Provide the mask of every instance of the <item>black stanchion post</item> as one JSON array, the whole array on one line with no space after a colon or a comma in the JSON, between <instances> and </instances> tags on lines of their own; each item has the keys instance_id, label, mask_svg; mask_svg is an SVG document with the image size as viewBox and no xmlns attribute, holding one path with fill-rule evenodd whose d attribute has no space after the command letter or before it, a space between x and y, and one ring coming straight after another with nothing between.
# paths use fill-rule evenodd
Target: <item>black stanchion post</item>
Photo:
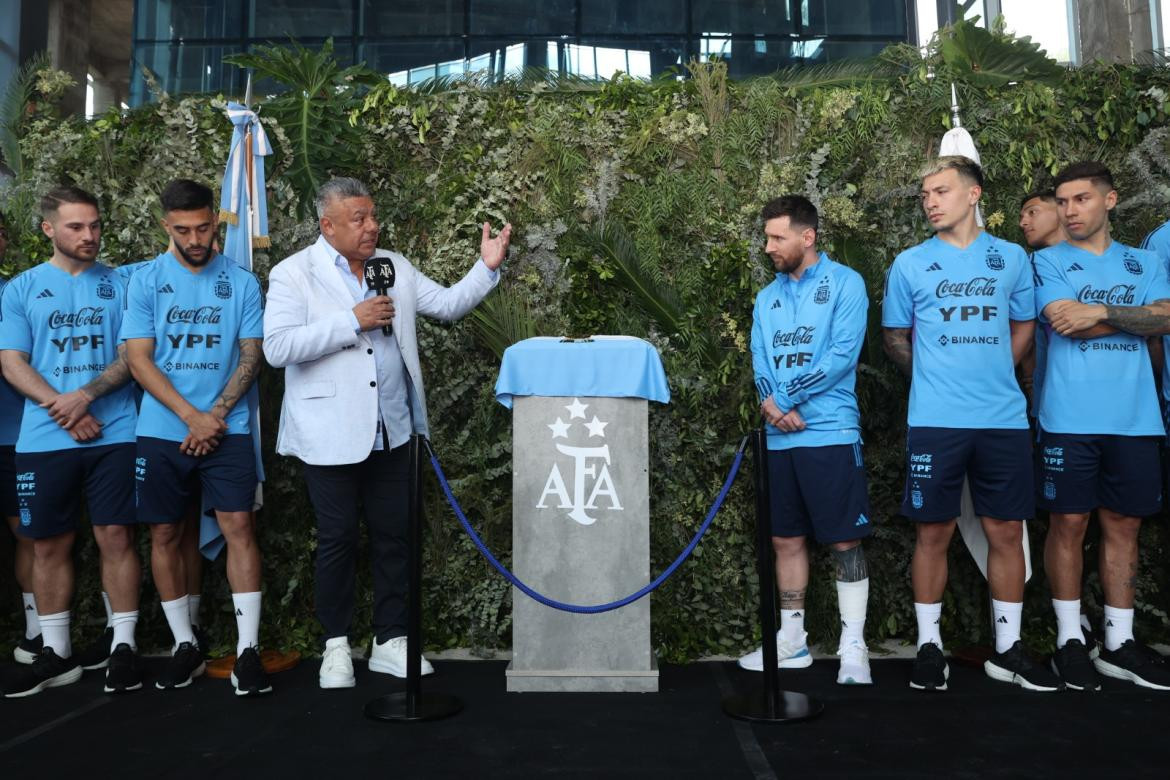
<instances>
[{"instance_id":1,"label":"black stanchion post","mask_svg":"<svg viewBox=\"0 0 1170 780\"><path fill-rule=\"evenodd\" d=\"M774 554L772 546L770 491L766 461L767 450L766 431L761 428L753 432L754 485L756 496L756 538L760 604L759 611L762 637L763 689L752 693L734 695L723 699L723 708L726 714L734 718L756 722L787 723L815 718L823 712L825 704L804 694L780 690L776 642L775 581Z\"/></svg>"},{"instance_id":2,"label":"black stanchion post","mask_svg":"<svg viewBox=\"0 0 1170 780\"><path fill-rule=\"evenodd\" d=\"M421 584L424 457L425 438L420 434L414 434L410 441L410 514L408 528L408 604L406 686L405 692L386 694L367 703L363 711L367 717L378 720L396 722L412 722L441 719L458 713L464 706L459 699L445 694L432 692L424 695L421 690L422 633L421 628Z\"/></svg>"}]
</instances>

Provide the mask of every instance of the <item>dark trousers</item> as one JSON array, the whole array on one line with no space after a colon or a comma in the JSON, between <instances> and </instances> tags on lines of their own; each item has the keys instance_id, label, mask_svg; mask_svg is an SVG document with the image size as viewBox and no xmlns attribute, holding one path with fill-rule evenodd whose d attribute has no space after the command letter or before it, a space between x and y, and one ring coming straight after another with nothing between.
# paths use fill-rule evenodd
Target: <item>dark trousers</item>
<instances>
[{"instance_id":1,"label":"dark trousers","mask_svg":"<svg viewBox=\"0 0 1170 780\"><path fill-rule=\"evenodd\" d=\"M304 475L317 518L316 611L326 638L349 636L353 619L360 516L364 514L371 542L374 607L373 621L376 639L379 643L406 633L407 605L407 541L410 484L409 445L403 445L388 451L374 451L364 462L334 466L304 465Z\"/></svg>"}]
</instances>

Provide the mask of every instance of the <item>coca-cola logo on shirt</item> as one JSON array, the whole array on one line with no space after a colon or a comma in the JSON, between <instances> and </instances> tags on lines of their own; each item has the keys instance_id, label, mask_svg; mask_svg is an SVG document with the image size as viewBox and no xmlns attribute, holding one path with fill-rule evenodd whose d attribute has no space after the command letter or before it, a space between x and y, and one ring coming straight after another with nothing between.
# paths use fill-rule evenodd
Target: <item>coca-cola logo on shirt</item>
<instances>
[{"instance_id":1,"label":"coca-cola logo on shirt","mask_svg":"<svg viewBox=\"0 0 1170 780\"><path fill-rule=\"evenodd\" d=\"M54 329L101 325L104 320L104 307L83 307L74 312L56 310L49 316L49 328Z\"/></svg>"},{"instance_id":2,"label":"coca-cola logo on shirt","mask_svg":"<svg viewBox=\"0 0 1170 780\"><path fill-rule=\"evenodd\" d=\"M189 324L218 324L221 319L222 306L202 306L185 309L177 306L172 306L167 313L167 322L172 324L176 323Z\"/></svg>"},{"instance_id":3,"label":"coca-cola logo on shirt","mask_svg":"<svg viewBox=\"0 0 1170 780\"><path fill-rule=\"evenodd\" d=\"M969 280L952 282L948 279L941 280L936 289L937 298L956 297L985 296L996 296L996 277L975 277Z\"/></svg>"},{"instance_id":4,"label":"coca-cola logo on shirt","mask_svg":"<svg viewBox=\"0 0 1170 780\"><path fill-rule=\"evenodd\" d=\"M1078 300L1083 303L1094 303L1112 305L1135 305L1135 285L1118 284L1108 288L1095 288L1090 285L1083 286L1078 294Z\"/></svg>"},{"instance_id":5,"label":"coca-cola logo on shirt","mask_svg":"<svg viewBox=\"0 0 1170 780\"><path fill-rule=\"evenodd\" d=\"M785 332L779 330L775 332L773 340L773 348L784 346L792 346L812 343L815 326L799 326L793 330Z\"/></svg>"}]
</instances>

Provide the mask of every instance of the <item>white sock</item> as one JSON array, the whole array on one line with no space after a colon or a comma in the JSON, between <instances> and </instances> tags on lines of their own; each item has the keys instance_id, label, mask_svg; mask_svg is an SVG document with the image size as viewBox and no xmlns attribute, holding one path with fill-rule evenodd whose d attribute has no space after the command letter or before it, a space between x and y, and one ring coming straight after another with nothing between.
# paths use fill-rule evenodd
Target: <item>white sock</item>
<instances>
[{"instance_id":1,"label":"white sock","mask_svg":"<svg viewBox=\"0 0 1170 780\"><path fill-rule=\"evenodd\" d=\"M106 628L112 628L112 623L113 613L112 606L107 593L103 590L101 594L106 616Z\"/></svg>"},{"instance_id":2,"label":"white sock","mask_svg":"<svg viewBox=\"0 0 1170 780\"><path fill-rule=\"evenodd\" d=\"M192 626L200 626L199 613L201 602L201 595L188 594L188 600L189 618Z\"/></svg>"},{"instance_id":3,"label":"white sock","mask_svg":"<svg viewBox=\"0 0 1170 780\"><path fill-rule=\"evenodd\" d=\"M113 638L111 648L117 648L119 644L127 644L136 651L135 631L139 613L135 611L113 613L112 618Z\"/></svg>"},{"instance_id":4,"label":"white sock","mask_svg":"<svg viewBox=\"0 0 1170 780\"><path fill-rule=\"evenodd\" d=\"M916 615L918 632L917 646L919 650L927 643L934 643L941 650L943 646L941 636L940 629L942 602L927 604L915 602L914 606Z\"/></svg>"},{"instance_id":5,"label":"white sock","mask_svg":"<svg viewBox=\"0 0 1170 780\"><path fill-rule=\"evenodd\" d=\"M41 628L44 647L51 647L60 659L70 658L72 651L70 637L70 612L67 610L62 612L49 615L38 615Z\"/></svg>"},{"instance_id":6,"label":"white sock","mask_svg":"<svg viewBox=\"0 0 1170 780\"><path fill-rule=\"evenodd\" d=\"M792 610L781 609L780 614L781 618L780 637L793 643L797 643L801 642L804 635L804 608Z\"/></svg>"},{"instance_id":7,"label":"white sock","mask_svg":"<svg viewBox=\"0 0 1170 780\"><path fill-rule=\"evenodd\" d=\"M1083 610L1080 614L1080 624L1083 631L1087 634L1091 633L1092 629L1091 622L1088 615ZM1079 599L1077 603L1079 604Z\"/></svg>"},{"instance_id":8,"label":"white sock","mask_svg":"<svg viewBox=\"0 0 1170 780\"><path fill-rule=\"evenodd\" d=\"M842 624L840 644L844 647L853 642L865 646L864 633L869 587L869 579L867 577L859 581L851 582L836 581L836 585L838 597L838 603Z\"/></svg>"},{"instance_id":9,"label":"white sock","mask_svg":"<svg viewBox=\"0 0 1170 780\"><path fill-rule=\"evenodd\" d=\"M1062 647L1070 640L1077 640L1084 644L1085 636L1082 630L1082 624L1081 603L1080 599L1072 600L1064 600L1052 599L1052 604L1057 620L1057 637L1056 644L1058 649Z\"/></svg>"},{"instance_id":10,"label":"white sock","mask_svg":"<svg viewBox=\"0 0 1170 780\"><path fill-rule=\"evenodd\" d=\"M36 607L35 597L33 593L22 593L23 608L26 626L25 631L25 638L30 640L41 634L41 630Z\"/></svg>"},{"instance_id":11,"label":"white sock","mask_svg":"<svg viewBox=\"0 0 1170 780\"><path fill-rule=\"evenodd\" d=\"M992 608L994 620L996 653L1003 653L1010 649L1020 638L1020 632L1023 602L1008 602L992 599Z\"/></svg>"},{"instance_id":12,"label":"white sock","mask_svg":"<svg viewBox=\"0 0 1170 780\"><path fill-rule=\"evenodd\" d=\"M190 642L197 645L191 626L188 603L188 596L185 595L171 601L162 601L161 605L175 641L175 648L184 642Z\"/></svg>"},{"instance_id":13,"label":"white sock","mask_svg":"<svg viewBox=\"0 0 1170 780\"><path fill-rule=\"evenodd\" d=\"M235 611L238 630L237 657L248 647L258 647L258 638L261 610L261 592L251 592L237 594L233 593L232 598Z\"/></svg>"},{"instance_id":14,"label":"white sock","mask_svg":"<svg viewBox=\"0 0 1170 780\"><path fill-rule=\"evenodd\" d=\"M1134 610L1117 608L1106 605L1104 610L1105 646L1107 651L1114 651L1127 641L1134 638L1133 629Z\"/></svg>"}]
</instances>

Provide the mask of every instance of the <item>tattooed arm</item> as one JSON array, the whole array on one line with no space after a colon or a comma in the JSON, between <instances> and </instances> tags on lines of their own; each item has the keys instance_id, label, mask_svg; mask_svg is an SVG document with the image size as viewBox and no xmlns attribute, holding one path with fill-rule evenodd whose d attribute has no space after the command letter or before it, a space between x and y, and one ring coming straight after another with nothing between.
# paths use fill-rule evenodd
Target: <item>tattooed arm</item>
<instances>
[{"instance_id":1,"label":"tattooed arm","mask_svg":"<svg viewBox=\"0 0 1170 780\"><path fill-rule=\"evenodd\" d=\"M239 344L239 362L236 369L210 411L221 420L225 419L238 402L250 389L257 379L261 367L262 339L240 339Z\"/></svg>"},{"instance_id":2,"label":"tattooed arm","mask_svg":"<svg viewBox=\"0 0 1170 780\"><path fill-rule=\"evenodd\" d=\"M1105 314L1102 323L1134 335L1149 337L1170 334L1170 299L1159 299L1150 304L1141 306L1104 306Z\"/></svg>"},{"instance_id":3,"label":"tattooed arm","mask_svg":"<svg viewBox=\"0 0 1170 780\"><path fill-rule=\"evenodd\" d=\"M890 360L900 369L907 378L912 377L912 356L913 350L911 338L912 328L898 328L884 327L883 332L883 340L885 351Z\"/></svg>"},{"instance_id":4,"label":"tattooed arm","mask_svg":"<svg viewBox=\"0 0 1170 780\"><path fill-rule=\"evenodd\" d=\"M1085 304L1072 301L1056 301L1046 307L1044 313L1051 323L1054 330L1064 336L1072 338L1091 338L1119 331L1145 337L1162 335L1170 333L1170 299L1159 299L1148 305L1134 306L1122 306L1098 304Z\"/></svg>"},{"instance_id":5,"label":"tattooed arm","mask_svg":"<svg viewBox=\"0 0 1170 780\"><path fill-rule=\"evenodd\" d=\"M77 390L61 394L41 404L48 412L51 418L66 430L70 430L87 415L89 406L95 400L125 386L130 380L130 371L126 359L126 348L124 343L118 346L116 359L108 365L101 374L85 385Z\"/></svg>"}]
</instances>

